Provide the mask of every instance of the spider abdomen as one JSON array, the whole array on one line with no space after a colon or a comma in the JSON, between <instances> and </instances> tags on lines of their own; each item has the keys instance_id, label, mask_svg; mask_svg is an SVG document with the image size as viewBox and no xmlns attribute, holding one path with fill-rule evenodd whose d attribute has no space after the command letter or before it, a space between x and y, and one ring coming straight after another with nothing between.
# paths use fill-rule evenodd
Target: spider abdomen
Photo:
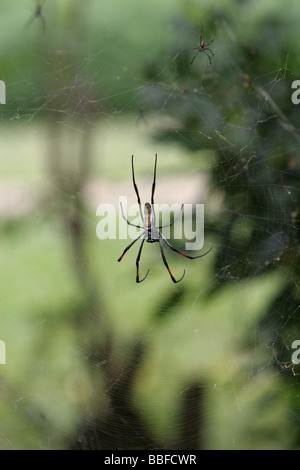
<instances>
[{"instance_id":1,"label":"spider abdomen","mask_svg":"<svg viewBox=\"0 0 300 470\"><path fill-rule=\"evenodd\" d=\"M151 205L148 203L145 204L144 215L144 221L145 227L151 227L152 215L151 209Z\"/></svg>"}]
</instances>

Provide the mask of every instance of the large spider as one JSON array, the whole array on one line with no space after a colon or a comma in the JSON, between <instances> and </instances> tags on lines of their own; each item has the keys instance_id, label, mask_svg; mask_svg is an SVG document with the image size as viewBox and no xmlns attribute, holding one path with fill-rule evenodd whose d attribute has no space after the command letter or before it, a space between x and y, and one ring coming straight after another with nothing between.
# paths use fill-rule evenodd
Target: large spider
<instances>
[{"instance_id":1,"label":"large spider","mask_svg":"<svg viewBox=\"0 0 300 470\"><path fill-rule=\"evenodd\" d=\"M183 278L185 274L185 269L182 277L177 281L172 274L169 267L164 253L162 240L166 243L169 248L187 258L194 259L203 257L211 251L212 247L205 253L201 255L193 257L182 252L173 247L160 231L159 229L173 225L180 215L183 209L184 204L181 205L181 208L176 218L170 223L166 225L156 227L155 224L154 199L154 195L156 183L157 153L155 157L154 174L152 186L151 201L151 205L147 202L144 207L144 217L143 217L140 198L137 186L135 180L133 158L132 154L132 172L133 184L136 194L140 212L143 223L144 226L136 225L127 220L127 219L124 215L122 203L120 203L122 215L127 224L138 228L142 228L143 230L136 239L135 239L127 246L118 260L120 262L125 254L134 244L138 239L142 238L136 261L136 282L139 283L145 280L149 272L149 268L144 278L140 280L139 275L139 264L143 247L145 240L149 243L159 242L161 254L163 262L167 269L173 282L176 283L180 282Z\"/></svg>"},{"instance_id":2,"label":"large spider","mask_svg":"<svg viewBox=\"0 0 300 470\"><path fill-rule=\"evenodd\" d=\"M211 59L212 57L206 52L204 51L208 51L214 56L213 52L212 51L208 46L210 46L214 40L213 38L209 43L205 45L205 43L202 39L202 35L200 35L200 45L192 49L197 51L193 58L191 62L191 66L192 65L196 57L200 52L204 52L207 57L208 57L209 63L211 66Z\"/></svg>"}]
</instances>

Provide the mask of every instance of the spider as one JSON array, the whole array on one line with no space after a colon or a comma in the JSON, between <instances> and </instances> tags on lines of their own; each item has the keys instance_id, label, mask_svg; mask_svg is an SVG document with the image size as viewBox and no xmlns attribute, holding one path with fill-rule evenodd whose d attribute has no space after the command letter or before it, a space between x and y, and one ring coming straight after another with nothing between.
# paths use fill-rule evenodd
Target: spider
<instances>
[{"instance_id":1,"label":"spider","mask_svg":"<svg viewBox=\"0 0 300 470\"><path fill-rule=\"evenodd\" d=\"M146 274L141 280L139 277L139 264L143 246L145 241L152 243L159 242L161 254L163 262L166 267L173 282L176 283L180 282L183 278L185 274L185 269L182 276L179 280L176 280L171 272L166 259L163 248L163 240L170 249L179 254L190 259L194 259L203 257L211 251L212 247L205 253L201 255L193 257L182 252L173 247L160 231L160 229L173 225L180 215L183 209L184 204L183 203L176 218L169 224L156 227L155 224L154 199L154 195L156 183L157 153L155 157L154 173L152 186L151 201L151 205L147 202L144 207L144 217L142 211L140 198L137 186L135 180L133 158L133 154L131 160L133 184L137 198L141 218L143 222L143 226L132 224L125 216L123 210L122 203L120 203L122 216L128 225L143 229L143 230L124 250L118 261L119 263L127 251L134 245L137 240L142 239L136 260L136 282L139 283L143 282L149 274L149 268Z\"/></svg>"},{"instance_id":2,"label":"spider","mask_svg":"<svg viewBox=\"0 0 300 470\"><path fill-rule=\"evenodd\" d=\"M209 63L211 66L211 61L212 57L206 52L204 51L208 51L214 56L213 52L212 51L208 46L210 46L214 40L213 38L206 46L205 43L202 39L202 35L200 35L200 45L192 49L197 51L193 58L191 62L191 66L192 65L196 57L200 52L204 52L207 57L208 57Z\"/></svg>"},{"instance_id":3,"label":"spider","mask_svg":"<svg viewBox=\"0 0 300 470\"><path fill-rule=\"evenodd\" d=\"M42 13L42 9L43 5L45 2L45 0L43 2L39 1L36 2L36 5L35 10L32 16L28 21L25 26L25 29L29 28L36 18L40 18L40 20L42 24L43 31L45 31L46 27L46 23Z\"/></svg>"}]
</instances>

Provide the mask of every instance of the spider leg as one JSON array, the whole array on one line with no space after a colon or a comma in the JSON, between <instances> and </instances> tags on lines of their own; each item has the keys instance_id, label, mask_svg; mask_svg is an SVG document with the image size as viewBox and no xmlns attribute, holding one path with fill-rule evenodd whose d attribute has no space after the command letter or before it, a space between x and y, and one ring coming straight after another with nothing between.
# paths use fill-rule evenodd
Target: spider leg
<instances>
[{"instance_id":1,"label":"spider leg","mask_svg":"<svg viewBox=\"0 0 300 470\"><path fill-rule=\"evenodd\" d=\"M201 255L193 257L182 252L173 247L165 237L160 232L160 234L162 238L165 242L173 251L178 253L185 257L189 258L190 259L195 259L200 258L208 254L212 249L212 247L205 253Z\"/></svg>"},{"instance_id":2,"label":"spider leg","mask_svg":"<svg viewBox=\"0 0 300 470\"><path fill-rule=\"evenodd\" d=\"M191 66L192 65L195 59L199 53L200 51L199 47L198 50L194 56L191 62Z\"/></svg>"},{"instance_id":3,"label":"spider leg","mask_svg":"<svg viewBox=\"0 0 300 470\"><path fill-rule=\"evenodd\" d=\"M212 43L215 39L214 37L209 43L205 45L205 47L211 45L209 44L213 44Z\"/></svg>"},{"instance_id":4,"label":"spider leg","mask_svg":"<svg viewBox=\"0 0 300 470\"><path fill-rule=\"evenodd\" d=\"M206 47L202 50L206 50L210 51L210 52L212 55L213 57L214 55L213 51L209 48L206 48Z\"/></svg>"},{"instance_id":5,"label":"spider leg","mask_svg":"<svg viewBox=\"0 0 300 470\"><path fill-rule=\"evenodd\" d=\"M133 245L143 234L143 233L141 234L128 245L124 250L121 256L119 257L118 262L120 262L125 254Z\"/></svg>"},{"instance_id":6,"label":"spider leg","mask_svg":"<svg viewBox=\"0 0 300 470\"><path fill-rule=\"evenodd\" d=\"M138 225L136 225L127 220L127 219L124 214L123 209L122 203L120 202L121 211L123 219L128 223L126 224L139 228L144 228Z\"/></svg>"},{"instance_id":7,"label":"spider leg","mask_svg":"<svg viewBox=\"0 0 300 470\"><path fill-rule=\"evenodd\" d=\"M162 240L161 236L159 236L159 240L161 253L163 261L168 271L173 282L176 283L180 282L183 278L185 274L185 269L181 278L178 280L175 279L171 272L165 257L163 249Z\"/></svg>"},{"instance_id":8,"label":"spider leg","mask_svg":"<svg viewBox=\"0 0 300 470\"><path fill-rule=\"evenodd\" d=\"M173 220L171 223L161 226L155 228L157 228L161 229L162 228L168 227L174 224L177 219L178 221L179 216L180 216L184 206L184 203L183 205L182 203L181 208L178 214Z\"/></svg>"},{"instance_id":9,"label":"spider leg","mask_svg":"<svg viewBox=\"0 0 300 470\"><path fill-rule=\"evenodd\" d=\"M157 160L157 155L156 153L155 157L154 174L152 186L151 201L152 206L154 203L154 195L156 184L156 176Z\"/></svg>"},{"instance_id":10,"label":"spider leg","mask_svg":"<svg viewBox=\"0 0 300 470\"><path fill-rule=\"evenodd\" d=\"M143 216L141 207L141 203L139 194L137 185L135 181L134 167L133 160L134 156L132 154L132 172L133 184L136 194L139 207L140 213L142 219L143 221Z\"/></svg>"},{"instance_id":11,"label":"spider leg","mask_svg":"<svg viewBox=\"0 0 300 470\"><path fill-rule=\"evenodd\" d=\"M46 22L44 17L42 13L42 8L45 3L46 0L44 0L40 2L40 17L43 25L43 29L45 32L46 28Z\"/></svg>"},{"instance_id":12,"label":"spider leg","mask_svg":"<svg viewBox=\"0 0 300 470\"><path fill-rule=\"evenodd\" d=\"M156 184L156 177L157 159L157 153L155 156L154 173L152 186L151 199L151 206L153 221L153 225L155 225L155 218L154 201L154 195Z\"/></svg>"},{"instance_id":13,"label":"spider leg","mask_svg":"<svg viewBox=\"0 0 300 470\"><path fill-rule=\"evenodd\" d=\"M149 268L146 274L143 278L144 279L139 280L139 263L143 246L145 241L145 237L141 242L138 254L136 260L136 270L137 268L136 275L136 282L139 283L143 282L146 278L149 273Z\"/></svg>"},{"instance_id":14,"label":"spider leg","mask_svg":"<svg viewBox=\"0 0 300 470\"><path fill-rule=\"evenodd\" d=\"M211 57L206 53L204 49L201 51L205 53L204 54L208 57L210 66L211 64Z\"/></svg>"},{"instance_id":15,"label":"spider leg","mask_svg":"<svg viewBox=\"0 0 300 470\"><path fill-rule=\"evenodd\" d=\"M46 29L46 23L44 18L42 14L41 12L39 16L42 24L43 29L44 33Z\"/></svg>"},{"instance_id":16,"label":"spider leg","mask_svg":"<svg viewBox=\"0 0 300 470\"><path fill-rule=\"evenodd\" d=\"M26 23L24 27L24 29L29 29L29 28L32 24L36 18L35 13L34 15L30 17L28 21Z\"/></svg>"}]
</instances>

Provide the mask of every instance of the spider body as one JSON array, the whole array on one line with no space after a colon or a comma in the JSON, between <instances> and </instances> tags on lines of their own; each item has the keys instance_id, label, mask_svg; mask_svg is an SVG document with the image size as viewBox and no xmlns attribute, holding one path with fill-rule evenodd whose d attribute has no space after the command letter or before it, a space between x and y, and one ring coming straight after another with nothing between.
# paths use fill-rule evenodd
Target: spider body
<instances>
[{"instance_id":1,"label":"spider body","mask_svg":"<svg viewBox=\"0 0 300 470\"><path fill-rule=\"evenodd\" d=\"M210 46L214 40L213 38L206 46L204 40L202 40L202 34L200 37L200 45L192 49L197 51L193 58L191 62L191 66L192 65L195 59L200 52L204 52L204 53L208 58L210 66L211 64L211 60L214 55L212 51L208 46ZM205 51L209 51L212 56L211 56Z\"/></svg>"},{"instance_id":2,"label":"spider body","mask_svg":"<svg viewBox=\"0 0 300 470\"><path fill-rule=\"evenodd\" d=\"M145 204L144 211L144 225L146 230L145 231L144 237L148 243L152 243L160 241L159 240L159 231L156 229L155 224L155 219L152 212L151 206L148 202Z\"/></svg>"},{"instance_id":3,"label":"spider body","mask_svg":"<svg viewBox=\"0 0 300 470\"><path fill-rule=\"evenodd\" d=\"M185 269L182 276L179 280L176 280L170 270L164 253L162 240L164 241L169 248L185 257L192 259L203 257L211 251L212 247L204 254L194 257L188 255L174 248L160 231L160 229L173 225L180 215L184 205L182 204L178 215L172 222L166 225L155 227L154 196L156 180L157 155L155 155L154 175L153 178L151 198L151 204L147 202L144 207L144 217L142 213L140 197L135 180L133 160L133 154L132 156L132 172L133 184L136 194L143 226L137 225L127 220L124 214L122 204L120 204L122 216L128 225L143 229L142 233L137 236L124 250L118 261L120 262L125 254L134 244L137 240L141 239L140 246L136 260L136 282L139 283L145 280L149 272L149 269L144 277L140 281L139 272L139 264L143 247L145 240L149 243L154 243L159 242L161 254L163 262L167 269L173 282L176 283L180 282L183 278L185 274Z\"/></svg>"}]
</instances>

